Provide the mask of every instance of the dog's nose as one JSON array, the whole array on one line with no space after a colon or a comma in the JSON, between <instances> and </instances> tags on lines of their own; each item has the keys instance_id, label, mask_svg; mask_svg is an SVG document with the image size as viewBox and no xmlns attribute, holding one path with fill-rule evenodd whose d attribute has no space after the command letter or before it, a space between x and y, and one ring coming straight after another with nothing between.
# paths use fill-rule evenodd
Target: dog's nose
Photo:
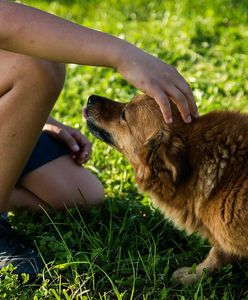
<instances>
[{"instance_id":1,"label":"dog's nose","mask_svg":"<svg viewBox=\"0 0 248 300\"><path fill-rule=\"evenodd\" d=\"M88 105L94 105L97 101L99 97L100 96L92 95L88 98Z\"/></svg>"}]
</instances>

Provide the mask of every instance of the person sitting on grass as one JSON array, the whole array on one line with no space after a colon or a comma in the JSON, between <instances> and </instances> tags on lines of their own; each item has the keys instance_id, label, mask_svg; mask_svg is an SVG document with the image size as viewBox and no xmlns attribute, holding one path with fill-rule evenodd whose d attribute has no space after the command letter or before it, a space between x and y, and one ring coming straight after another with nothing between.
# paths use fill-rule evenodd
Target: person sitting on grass
<instances>
[{"instance_id":1,"label":"person sitting on grass","mask_svg":"<svg viewBox=\"0 0 248 300\"><path fill-rule=\"evenodd\" d=\"M103 201L104 194L102 185L97 178L80 165L90 157L91 145L81 133L48 117L63 87L65 76L65 63L70 63L114 68L131 84L143 92L154 98L160 107L166 122L172 122L169 99L175 102L185 122L191 122L191 116L197 116L197 108L190 87L175 68L144 52L128 42L98 31L78 25L34 8L5 0L0 0L0 155L1 159L0 176L0 211L14 210L19 207L35 211L45 204L56 209L77 205L83 208L87 205L96 205ZM7 222L2 220L0 224L0 268L10 263L16 267L15 273L28 273L35 276L42 269L42 264L37 252L28 245L12 230Z\"/></svg>"}]
</instances>

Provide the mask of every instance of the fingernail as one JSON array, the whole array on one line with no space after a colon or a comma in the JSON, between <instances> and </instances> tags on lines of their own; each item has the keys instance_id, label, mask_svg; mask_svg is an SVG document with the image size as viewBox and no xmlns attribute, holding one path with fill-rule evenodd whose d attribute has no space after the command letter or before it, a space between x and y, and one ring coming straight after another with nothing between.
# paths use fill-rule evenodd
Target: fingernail
<instances>
[{"instance_id":1,"label":"fingernail","mask_svg":"<svg viewBox=\"0 0 248 300\"><path fill-rule=\"evenodd\" d=\"M172 117L170 117L166 119L166 123L169 124L171 124L173 121Z\"/></svg>"},{"instance_id":2,"label":"fingernail","mask_svg":"<svg viewBox=\"0 0 248 300\"><path fill-rule=\"evenodd\" d=\"M76 144L72 146L71 149L75 152L76 152L80 150L80 147Z\"/></svg>"},{"instance_id":3,"label":"fingernail","mask_svg":"<svg viewBox=\"0 0 248 300\"><path fill-rule=\"evenodd\" d=\"M186 123L191 123L192 120L190 116L188 116L186 120Z\"/></svg>"}]
</instances>

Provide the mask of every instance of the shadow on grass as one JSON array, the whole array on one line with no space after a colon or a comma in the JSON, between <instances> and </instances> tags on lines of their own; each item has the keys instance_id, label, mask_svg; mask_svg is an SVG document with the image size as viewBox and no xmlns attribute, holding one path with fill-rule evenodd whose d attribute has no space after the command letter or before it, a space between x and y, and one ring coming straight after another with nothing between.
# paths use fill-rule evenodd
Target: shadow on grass
<instances>
[{"instance_id":1,"label":"shadow on grass","mask_svg":"<svg viewBox=\"0 0 248 300\"><path fill-rule=\"evenodd\" d=\"M198 239L195 235L188 237L182 232L177 231L159 212L148 205L144 206L140 201L134 201L133 198L141 197L134 194L127 194L126 196L112 199L108 198L102 208L94 209L83 215L78 209L71 209L65 214L60 213L53 216L35 215L29 217L29 224L26 215L17 215L12 218L12 223L21 231L26 233L30 239L35 240L47 264L42 276L42 282L40 286L31 287L27 284L23 286L21 290L30 289L34 295L41 295L45 289L47 294L65 290L68 296L85 293L89 299L101 299L105 293L109 295L106 299L156 299L178 299L182 296L191 300L196 293L201 300L208 296L212 299L221 299L225 295L229 295L225 299L243 299L247 294L247 263L226 267L213 277L208 279L204 278L192 287L183 287L170 281L171 273L179 266L189 266L199 262L207 255L210 245Z\"/></svg>"}]
</instances>

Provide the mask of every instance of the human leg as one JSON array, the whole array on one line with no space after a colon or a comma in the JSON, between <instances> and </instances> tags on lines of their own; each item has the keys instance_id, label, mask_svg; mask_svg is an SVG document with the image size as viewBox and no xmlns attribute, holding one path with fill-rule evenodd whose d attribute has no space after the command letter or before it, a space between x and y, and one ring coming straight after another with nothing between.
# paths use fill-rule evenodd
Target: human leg
<instances>
[{"instance_id":1,"label":"human leg","mask_svg":"<svg viewBox=\"0 0 248 300\"><path fill-rule=\"evenodd\" d=\"M30 191L23 187L19 185L17 185L11 193L9 198L8 207L6 207L6 211L15 211L21 209L28 210L34 212L40 212L42 208L46 210L46 211L50 211L51 207L50 207L43 201Z\"/></svg>"},{"instance_id":2,"label":"human leg","mask_svg":"<svg viewBox=\"0 0 248 300\"><path fill-rule=\"evenodd\" d=\"M0 176L0 210L4 210L10 194L14 187L24 165L28 158L53 105L59 94L64 82L64 67L61 65L30 57L23 55L15 54L4 51L0 51L0 114L0 155L1 159Z\"/></svg>"},{"instance_id":3,"label":"human leg","mask_svg":"<svg viewBox=\"0 0 248 300\"><path fill-rule=\"evenodd\" d=\"M56 210L63 210L72 207L77 207L82 210L86 210L88 207L102 204L104 197L104 191L101 183L90 171L83 167L77 165L69 155L64 155L32 171L21 178L18 185L13 191L10 198L10 205L9 209L13 210L19 207L34 211L42 211L42 209L47 209L52 208Z\"/></svg>"},{"instance_id":4,"label":"human leg","mask_svg":"<svg viewBox=\"0 0 248 300\"><path fill-rule=\"evenodd\" d=\"M58 96L63 85L65 72L64 66L50 62L0 50L0 156L1 160L0 169L0 211L3 211L9 204L9 197L31 152L34 145L54 103ZM18 237L4 220L0 220L0 269L11 262L17 267L16 272L19 273L26 272L35 275L39 272L42 264L37 253Z\"/></svg>"}]
</instances>

